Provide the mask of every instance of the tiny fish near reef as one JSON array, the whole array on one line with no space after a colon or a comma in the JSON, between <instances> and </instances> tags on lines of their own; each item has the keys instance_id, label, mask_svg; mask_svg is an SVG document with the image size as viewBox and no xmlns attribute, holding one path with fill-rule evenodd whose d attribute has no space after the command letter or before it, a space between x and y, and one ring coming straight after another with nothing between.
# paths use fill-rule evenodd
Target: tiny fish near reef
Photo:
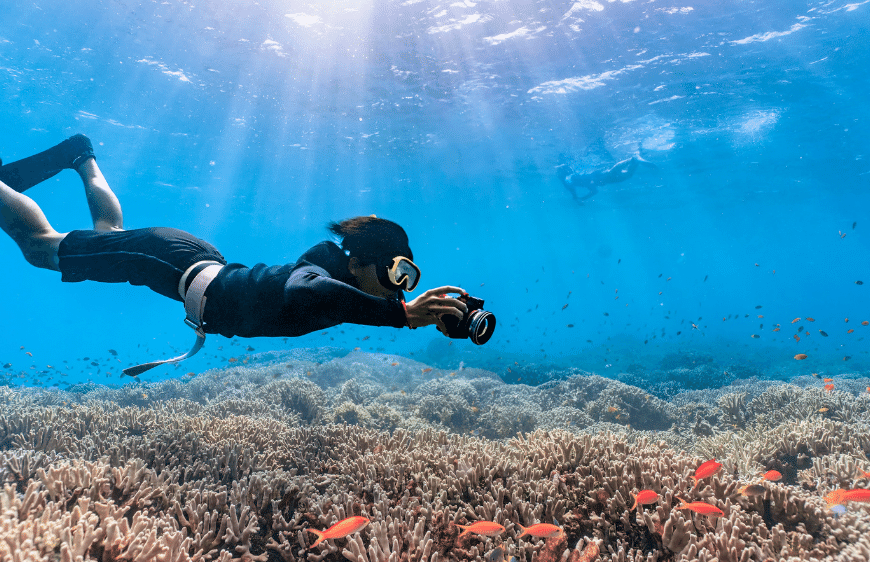
<instances>
[{"instance_id":1,"label":"tiny fish near reef","mask_svg":"<svg viewBox=\"0 0 870 562\"><path fill-rule=\"evenodd\" d=\"M545 523L541 523L533 525L527 528L518 523L517 525L523 532L516 538L519 539L526 535L541 538L549 538L558 537L564 535L563 529L554 525Z\"/></svg>"},{"instance_id":2,"label":"tiny fish near reef","mask_svg":"<svg viewBox=\"0 0 870 562\"><path fill-rule=\"evenodd\" d=\"M677 496L677 499L682 503L675 509L689 509L694 512L703 515L711 515L720 517L724 515L724 512L715 506L704 502L687 502L681 497Z\"/></svg>"},{"instance_id":3,"label":"tiny fish near reef","mask_svg":"<svg viewBox=\"0 0 870 562\"><path fill-rule=\"evenodd\" d=\"M645 505L657 502L659 498L657 493L652 490L643 490L637 494L634 498L634 504L629 511L633 511L638 505Z\"/></svg>"},{"instance_id":4,"label":"tiny fish near reef","mask_svg":"<svg viewBox=\"0 0 870 562\"><path fill-rule=\"evenodd\" d=\"M763 478L766 480L775 482L781 479L783 475L779 471L773 470L769 470L763 474Z\"/></svg>"},{"instance_id":5,"label":"tiny fish near reef","mask_svg":"<svg viewBox=\"0 0 870 562\"><path fill-rule=\"evenodd\" d=\"M470 533L474 533L479 535L493 537L499 535L506 530L503 526L497 523L488 521L479 521L469 525L456 525L464 531L459 535L462 536Z\"/></svg>"},{"instance_id":6,"label":"tiny fish near reef","mask_svg":"<svg viewBox=\"0 0 870 562\"><path fill-rule=\"evenodd\" d=\"M741 487L737 492L746 497L753 497L763 495L767 489L763 485L755 484L748 484Z\"/></svg>"},{"instance_id":7,"label":"tiny fish near reef","mask_svg":"<svg viewBox=\"0 0 870 562\"><path fill-rule=\"evenodd\" d=\"M842 489L834 490L825 496L825 499L829 508L835 505L840 505L850 501L853 501L865 503L870 503L870 489Z\"/></svg>"},{"instance_id":8,"label":"tiny fish near reef","mask_svg":"<svg viewBox=\"0 0 870 562\"><path fill-rule=\"evenodd\" d=\"M701 479L711 476L717 472L722 466L722 464L717 462L714 458L703 463L697 468L694 476L691 476L695 482L693 488L697 486Z\"/></svg>"},{"instance_id":9,"label":"tiny fish near reef","mask_svg":"<svg viewBox=\"0 0 870 562\"><path fill-rule=\"evenodd\" d=\"M309 548L314 548L324 540L328 539L343 538L349 535L358 532L371 522L368 518L360 516L353 516L338 522L323 532L312 528L306 529L319 537Z\"/></svg>"}]
</instances>

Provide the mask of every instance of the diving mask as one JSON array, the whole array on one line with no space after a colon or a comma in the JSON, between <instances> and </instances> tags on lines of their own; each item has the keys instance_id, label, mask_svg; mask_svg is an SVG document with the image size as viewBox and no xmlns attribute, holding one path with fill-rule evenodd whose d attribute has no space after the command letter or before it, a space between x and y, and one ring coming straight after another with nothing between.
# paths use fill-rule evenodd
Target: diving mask
<instances>
[{"instance_id":1,"label":"diving mask","mask_svg":"<svg viewBox=\"0 0 870 562\"><path fill-rule=\"evenodd\" d=\"M420 275L420 268L409 259L403 256L397 256L392 258L384 258L378 265L378 279L382 286L392 290L396 290L413 291L419 283Z\"/></svg>"}]
</instances>

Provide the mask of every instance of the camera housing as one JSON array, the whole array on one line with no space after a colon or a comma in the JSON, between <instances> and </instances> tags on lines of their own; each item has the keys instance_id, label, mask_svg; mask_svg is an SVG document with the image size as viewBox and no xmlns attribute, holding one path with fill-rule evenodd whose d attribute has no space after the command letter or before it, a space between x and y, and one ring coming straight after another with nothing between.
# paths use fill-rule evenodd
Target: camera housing
<instances>
[{"instance_id":1,"label":"camera housing","mask_svg":"<svg viewBox=\"0 0 870 562\"><path fill-rule=\"evenodd\" d=\"M467 311L461 320L452 315L443 315L442 320L446 327L448 337L455 339L469 339L477 345L483 345L492 337L496 324L496 318L493 313L483 310L484 300L465 294L456 298L467 305Z\"/></svg>"}]
</instances>

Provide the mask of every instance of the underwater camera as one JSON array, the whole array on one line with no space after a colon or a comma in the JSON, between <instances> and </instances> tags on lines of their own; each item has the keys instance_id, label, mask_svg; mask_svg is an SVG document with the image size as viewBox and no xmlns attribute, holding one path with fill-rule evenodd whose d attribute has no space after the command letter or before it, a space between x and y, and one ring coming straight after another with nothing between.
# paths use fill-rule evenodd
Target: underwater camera
<instances>
[{"instance_id":1,"label":"underwater camera","mask_svg":"<svg viewBox=\"0 0 870 562\"><path fill-rule=\"evenodd\" d=\"M452 315L445 315L441 318L447 329L447 336L454 339L463 339L470 338L472 342L478 345L483 345L492 337L496 324L496 319L493 313L483 310L484 301L466 294L456 298L467 305L467 311L461 320Z\"/></svg>"}]
</instances>

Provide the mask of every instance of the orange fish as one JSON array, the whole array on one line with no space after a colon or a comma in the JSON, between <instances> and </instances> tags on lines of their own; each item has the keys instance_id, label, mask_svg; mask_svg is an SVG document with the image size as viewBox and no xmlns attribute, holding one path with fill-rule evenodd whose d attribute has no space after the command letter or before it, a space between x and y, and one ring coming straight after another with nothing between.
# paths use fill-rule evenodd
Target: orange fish
<instances>
[{"instance_id":1,"label":"orange fish","mask_svg":"<svg viewBox=\"0 0 870 562\"><path fill-rule=\"evenodd\" d=\"M323 532L312 528L306 529L319 537L309 548L313 548L326 539L330 539L343 538L349 535L358 532L371 522L368 518L360 516L353 516L338 522Z\"/></svg>"},{"instance_id":2,"label":"orange fish","mask_svg":"<svg viewBox=\"0 0 870 562\"><path fill-rule=\"evenodd\" d=\"M824 389L829 392L833 390L835 386L834 384L829 383L824 386Z\"/></svg>"},{"instance_id":3,"label":"orange fish","mask_svg":"<svg viewBox=\"0 0 870 562\"><path fill-rule=\"evenodd\" d=\"M827 383L830 382L831 382L835 379L829 378L825 378L824 377L823 382Z\"/></svg>"},{"instance_id":4,"label":"orange fish","mask_svg":"<svg viewBox=\"0 0 870 562\"><path fill-rule=\"evenodd\" d=\"M717 462L714 458L703 463L697 468L694 476L691 476L695 482L693 488L696 487L701 479L711 476L717 472L722 466L722 464Z\"/></svg>"},{"instance_id":5,"label":"orange fish","mask_svg":"<svg viewBox=\"0 0 870 562\"><path fill-rule=\"evenodd\" d=\"M849 318L845 318L845 322L847 323L849 322Z\"/></svg>"},{"instance_id":6,"label":"orange fish","mask_svg":"<svg viewBox=\"0 0 870 562\"><path fill-rule=\"evenodd\" d=\"M866 472L862 470L859 469L859 475L856 475L860 478L866 478L870 479L870 472Z\"/></svg>"},{"instance_id":7,"label":"orange fish","mask_svg":"<svg viewBox=\"0 0 870 562\"><path fill-rule=\"evenodd\" d=\"M800 337L796 334L793 336L796 341L798 342L800 341Z\"/></svg>"},{"instance_id":8,"label":"orange fish","mask_svg":"<svg viewBox=\"0 0 870 562\"><path fill-rule=\"evenodd\" d=\"M597 559L600 553L600 549L598 543L594 540L589 543L583 552L577 559L568 558L573 562L576 560L576 562L591 562Z\"/></svg>"},{"instance_id":9,"label":"orange fish","mask_svg":"<svg viewBox=\"0 0 870 562\"><path fill-rule=\"evenodd\" d=\"M830 492L825 496L825 500L829 508L835 505L840 505L845 502L844 498L846 490L838 489Z\"/></svg>"},{"instance_id":10,"label":"orange fish","mask_svg":"<svg viewBox=\"0 0 870 562\"><path fill-rule=\"evenodd\" d=\"M396 366L400 363L396 362L394 362L390 364L392 365L390 366Z\"/></svg>"},{"instance_id":11,"label":"orange fish","mask_svg":"<svg viewBox=\"0 0 870 562\"><path fill-rule=\"evenodd\" d=\"M806 321L810 322L814 322L815 321L814 318L808 317L807 316Z\"/></svg>"},{"instance_id":12,"label":"orange fish","mask_svg":"<svg viewBox=\"0 0 870 562\"><path fill-rule=\"evenodd\" d=\"M432 368L425 368L423 369L422 370L423 375L424 374L429 372L433 370Z\"/></svg>"},{"instance_id":13,"label":"orange fish","mask_svg":"<svg viewBox=\"0 0 870 562\"><path fill-rule=\"evenodd\" d=\"M657 502L659 498L657 493L652 490L643 490L638 493L634 498L634 504L631 508L630 511L634 510L638 505L645 505Z\"/></svg>"},{"instance_id":14,"label":"orange fish","mask_svg":"<svg viewBox=\"0 0 870 562\"><path fill-rule=\"evenodd\" d=\"M847 333L853 333L854 331L854 329L851 329L847 330Z\"/></svg>"},{"instance_id":15,"label":"orange fish","mask_svg":"<svg viewBox=\"0 0 870 562\"><path fill-rule=\"evenodd\" d=\"M796 354L794 357L794 359L799 360L803 360L807 358L808 357L806 354L800 353L801 354Z\"/></svg>"},{"instance_id":16,"label":"orange fish","mask_svg":"<svg viewBox=\"0 0 870 562\"><path fill-rule=\"evenodd\" d=\"M846 490L843 496L844 500L845 501L870 502L870 489L852 489L850 490Z\"/></svg>"},{"instance_id":17,"label":"orange fish","mask_svg":"<svg viewBox=\"0 0 870 562\"><path fill-rule=\"evenodd\" d=\"M689 509L694 512L704 515L723 516L724 512L715 506L704 502L693 502L689 503L677 495L677 499L682 503L676 509Z\"/></svg>"},{"instance_id":18,"label":"orange fish","mask_svg":"<svg viewBox=\"0 0 870 562\"><path fill-rule=\"evenodd\" d=\"M777 332L780 331L780 328L778 327L774 329L773 328L773 332Z\"/></svg>"},{"instance_id":19,"label":"orange fish","mask_svg":"<svg viewBox=\"0 0 870 562\"><path fill-rule=\"evenodd\" d=\"M763 478L767 480L775 482L780 480L782 478L782 474L775 470L770 470L763 474Z\"/></svg>"},{"instance_id":20,"label":"orange fish","mask_svg":"<svg viewBox=\"0 0 870 562\"><path fill-rule=\"evenodd\" d=\"M232 363L237 361L237 359L233 357L232 357L228 359L228 362Z\"/></svg>"},{"instance_id":21,"label":"orange fish","mask_svg":"<svg viewBox=\"0 0 870 562\"><path fill-rule=\"evenodd\" d=\"M493 537L499 535L506 530L503 526L494 522L486 521L479 521L469 525L458 525L463 531L459 536L465 535L469 533L474 533L479 535Z\"/></svg>"},{"instance_id":22,"label":"orange fish","mask_svg":"<svg viewBox=\"0 0 870 562\"><path fill-rule=\"evenodd\" d=\"M870 321L863 321L862 320L861 325L866 326L870 325Z\"/></svg>"},{"instance_id":23,"label":"orange fish","mask_svg":"<svg viewBox=\"0 0 870 562\"><path fill-rule=\"evenodd\" d=\"M541 538L548 538L559 537L565 534L564 533L563 529L554 525L545 523L541 523L533 525L527 528L517 523L517 526L523 531L520 535L516 537L518 539L526 535Z\"/></svg>"},{"instance_id":24,"label":"orange fish","mask_svg":"<svg viewBox=\"0 0 870 562\"><path fill-rule=\"evenodd\" d=\"M829 508L835 505L841 505L846 502L851 501L865 502L870 502L870 489L852 489L848 490L844 489L837 489L824 496Z\"/></svg>"},{"instance_id":25,"label":"orange fish","mask_svg":"<svg viewBox=\"0 0 870 562\"><path fill-rule=\"evenodd\" d=\"M792 324L796 323L802 319L800 318L796 318L791 322Z\"/></svg>"}]
</instances>

